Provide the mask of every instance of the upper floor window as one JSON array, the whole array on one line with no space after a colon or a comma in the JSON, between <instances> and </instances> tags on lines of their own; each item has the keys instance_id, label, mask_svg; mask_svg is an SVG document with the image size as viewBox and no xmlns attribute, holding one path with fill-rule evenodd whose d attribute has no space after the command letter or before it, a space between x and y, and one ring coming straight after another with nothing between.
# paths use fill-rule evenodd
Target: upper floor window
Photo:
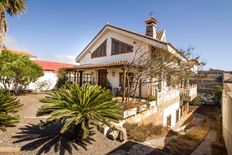
<instances>
[{"instance_id":1,"label":"upper floor window","mask_svg":"<svg viewBox=\"0 0 232 155\"><path fill-rule=\"evenodd\" d=\"M125 43L112 38L112 47L111 51L112 50L111 54L113 55L116 54L120 54L124 53L133 52L133 46L130 45Z\"/></svg>"},{"instance_id":2,"label":"upper floor window","mask_svg":"<svg viewBox=\"0 0 232 155\"><path fill-rule=\"evenodd\" d=\"M101 57L106 56L106 52L107 40L106 40L91 54L91 58Z\"/></svg>"}]
</instances>

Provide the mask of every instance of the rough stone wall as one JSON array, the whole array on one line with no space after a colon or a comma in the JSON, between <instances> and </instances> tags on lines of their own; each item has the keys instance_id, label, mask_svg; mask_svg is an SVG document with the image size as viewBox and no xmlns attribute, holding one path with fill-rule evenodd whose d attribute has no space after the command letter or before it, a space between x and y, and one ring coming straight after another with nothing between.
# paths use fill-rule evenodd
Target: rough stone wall
<instances>
[{"instance_id":1,"label":"rough stone wall","mask_svg":"<svg viewBox=\"0 0 232 155\"><path fill-rule=\"evenodd\" d=\"M224 87L224 89L222 97L222 121L223 135L224 139L228 154L231 155L232 155L232 129L232 96L232 84L225 84Z\"/></svg>"}]
</instances>

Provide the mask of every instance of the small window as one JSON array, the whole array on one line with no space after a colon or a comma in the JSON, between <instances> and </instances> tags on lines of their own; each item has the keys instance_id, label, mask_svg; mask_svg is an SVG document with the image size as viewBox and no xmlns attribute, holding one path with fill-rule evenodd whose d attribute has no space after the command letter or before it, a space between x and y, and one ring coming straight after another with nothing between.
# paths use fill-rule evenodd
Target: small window
<instances>
[{"instance_id":1,"label":"small window","mask_svg":"<svg viewBox=\"0 0 232 155\"><path fill-rule=\"evenodd\" d=\"M83 82L86 83L93 83L93 78L91 73L84 73L83 76Z\"/></svg>"},{"instance_id":2,"label":"small window","mask_svg":"<svg viewBox=\"0 0 232 155\"><path fill-rule=\"evenodd\" d=\"M112 47L111 51L112 49L111 53L112 55L126 53L133 52L133 46L130 45L117 40L112 38Z\"/></svg>"},{"instance_id":3,"label":"small window","mask_svg":"<svg viewBox=\"0 0 232 155\"><path fill-rule=\"evenodd\" d=\"M106 52L107 40L106 40L91 54L91 58L101 57L106 56Z\"/></svg>"}]
</instances>

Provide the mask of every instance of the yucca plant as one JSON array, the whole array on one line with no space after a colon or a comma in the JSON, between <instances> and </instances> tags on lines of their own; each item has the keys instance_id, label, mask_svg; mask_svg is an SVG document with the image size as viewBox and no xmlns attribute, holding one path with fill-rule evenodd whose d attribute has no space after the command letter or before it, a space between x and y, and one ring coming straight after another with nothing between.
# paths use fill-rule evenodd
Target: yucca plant
<instances>
[{"instance_id":1,"label":"yucca plant","mask_svg":"<svg viewBox=\"0 0 232 155\"><path fill-rule=\"evenodd\" d=\"M2 90L0 90L0 130L1 130L5 131L7 126L10 126L19 121L19 116L14 114L16 113L18 108L22 105L16 97L13 97L8 94L9 93Z\"/></svg>"},{"instance_id":2,"label":"yucca plant","mask_svg":"<svg viewBox=\"0 0 232 155\"><path fill-rule=\"evenodd\" d=\"M86 84L82 86L76 84L69 84L59 89L53 91L47 94L47 96L40 101L45 104L41 107L37 113L38 116L49 115L49 117L46 121L42 126L46 127L56 122L62 122L64 123L59 133L64 133L70 129L74 129L74 131L81 131L81 138L86 139L89 135L89 123L93 124L97 126L104 124L108 126L112 127L111 122L117 122L121 117L122 109L119 103L115 100L113 100L112 94L107 90L99 86Z\"/></svg>"}]
</instances>

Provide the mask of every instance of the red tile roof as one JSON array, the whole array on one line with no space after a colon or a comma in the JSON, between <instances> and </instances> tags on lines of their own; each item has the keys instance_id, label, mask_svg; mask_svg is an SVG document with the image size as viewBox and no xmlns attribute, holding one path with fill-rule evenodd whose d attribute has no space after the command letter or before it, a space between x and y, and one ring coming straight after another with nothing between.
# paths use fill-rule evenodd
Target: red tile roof
<instances>
[{"instance_id":1,"label":"red tile roof","mask_svg":"<svg viewBox=\"0 0 232 155\"><path fill-rule=\"evenodd\" d=\"M59 69L63 68L67 68L75 66L73 65L75 64L70 64L58 62L49 61L41 60L32 60L39 65L44 71L55 71L53 72L58 73Z\"/></svg>"}]
</instances>

